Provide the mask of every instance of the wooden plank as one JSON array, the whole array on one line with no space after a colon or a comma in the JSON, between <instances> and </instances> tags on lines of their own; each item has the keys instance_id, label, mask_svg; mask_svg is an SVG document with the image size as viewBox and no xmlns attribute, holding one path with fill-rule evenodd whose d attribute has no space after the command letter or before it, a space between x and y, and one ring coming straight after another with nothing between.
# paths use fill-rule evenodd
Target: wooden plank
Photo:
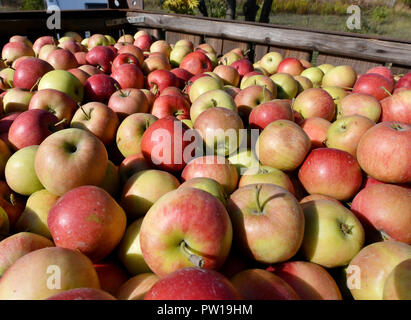
<instances>
[{"instance_id":1,"label":"wooden plank","mask_svg":"<svg viewBox=\"0 0 411 320\"><path fill-rule=\"evenodd\" d=\"M171 44L175 44L178 40L185 39L191 41L195 47L201 43L201 36L184 33L168 31L166 31L166 36L165 38L167 42Z\"/></svg>"},{"instance_id":2,"label":"wooden plank","mask_svg":"<svg viewBox=\"0 0 411 320\"><path fill-rule=\"evenodd\" d=\"M291 47L296 49L309 51L314 50L333 55L343 55L355 58L385 62L387 59L395 63L406 65L411 65L411 43L401 42L403 41L393 42L373 39L361 38L362 39L347 35L336 35L327 33L288 29L284 29L264 24L258 25L234 22L227 20L199 19L195 17L157 13L151 13L135 11L127 12L127 16L144 17L144 22L136 22L137 25L142 24L153 27L162 28L173 31L187 32L187 30L195 34L203 34L207 36L233 40L238 40L244 42L267 43L272 46Z\"/></svg>"},{"instance_id":3,"label":"wooden plank","mask_svg":"<svg viewBox=\"0 0 411 320\"><path fill-rule=\"evenodd\" d=\"M162 38L161 30L160 29L150 28L146 28L142 27L142 28L139 27L137 31L136 29L136 32L142 30L140 31L145 31L149 33L152 37L154 41L159 40L163 39Z\"/></svg>"},{"instance_id":4,"label":"wooden plank","mask_svg":"<svg viewBox=\"0 0 411 320\"><path fill-rule=\"evenodd\" d=\"M393 65L390 69L394 76L395 75L406 74L411 72L411 68L410 67L402 66Z\"/></svg>"},{"instance_id":5,"label":"wooden plank","mask_svg":"<svg viewBox=\"0 0 411 320\"><path fill-rule=\"evenodd\" d=\"M222 47L223 54L224 54L236 48L239 48L245 53L249 51L251 47L251 44L246 42L232 41L233 40L224 39L223 42L223 49Z\"/></svg>"},{"instance_id":6,"label":"wooden plank","mask_svg":"<svg viewBox=\"0 0 411 320\"><path fill-rule=\"evenodd\" d=\"M352 58L333 55L329 55L321 53L320 53L317 58L317 65L320 65L325 63L329 63L337 66L338 65L349 65L353 67L356 71L358 74L364 73L370 69L377 66L381 66L383 64L381 63L358 59L352 59Z\"/></svg>"},{"instance_id":7,"label":"wooden plank","mask_svg":"<svg viewBox=\"0 0 411 320\"><path fill-rule=\"evenodd\" d=\"M304 59L310 61L311 59L311 52L306 51L302 50L298 50L287 48L270 46L269 48L269 52L274 51L281 53L281 54L283 57L284 58L289 58Z\"/></svg>"},{"instance_id":8,"label":"wooden plank","mask_svg":"<svg viewBox=\"0 0 411 320\"><path fill-rule=\"evenodd\" d=\"M260 60L265 54L269 52L269 46L265 45L256 44L254 47L254 60L255 62Z\"/></svg>"},{"instance_id":9,"label":"wooden plank","mask_svg":"<svg viewBox=\"0 0 411 320\"><path fill-rule=\"evenodd\" d=\"M218 38L206 37L205 39L205 43L207 43L213 47L216 52L218 57L222 55L223 53L223 40Z\"/></svg>"}]
</instances>

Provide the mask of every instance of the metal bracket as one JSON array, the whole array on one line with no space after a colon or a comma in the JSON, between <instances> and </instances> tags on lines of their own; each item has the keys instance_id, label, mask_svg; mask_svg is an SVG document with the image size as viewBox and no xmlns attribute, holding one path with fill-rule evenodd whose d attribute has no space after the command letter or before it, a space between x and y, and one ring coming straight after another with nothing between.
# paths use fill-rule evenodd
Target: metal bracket
<instances>
[{"instance_id":1,"label":"metal bracket","mask_svg":"<svg viewBox=\"0 0 411 320\"><path fill-rule=\"evenodd\" d=\"M129 17L117 19L106 20L105 23L107 27L111 27L120 25L129 24L135 24L144 23L145 21L145 17L139 16L131 16L133 17Z\"/></svg>"}]
</instances>

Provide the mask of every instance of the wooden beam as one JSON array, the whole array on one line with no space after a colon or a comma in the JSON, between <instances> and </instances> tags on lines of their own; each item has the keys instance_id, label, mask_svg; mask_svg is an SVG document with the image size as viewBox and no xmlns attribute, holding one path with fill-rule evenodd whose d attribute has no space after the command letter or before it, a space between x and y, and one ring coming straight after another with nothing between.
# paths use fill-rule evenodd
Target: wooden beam
<instances>
[{"instance_id":1,"label":"wooden beam","mask_svg":"<svg viewBox=\"0 0 411 320\"><path fill-rule=\"evenodd\" d=\"M130 18L139 19L134 23L129 19L129 22L136 25L158 28L162 28L170 31L183 32L205 35L207 37L213 37L276 46L292 48L309 51L314 50L323 53L348 56L352 58L357 58L383 62L389 61L403 65L411 65L411 42L381 40L369 38L359 38L355 35L343 34L334 34L323 32L319 32L281 28L264 24L255 24L235 22L227 20L211 19L201 19L197 17L137 11L130 11L126 14Z\"/></svg>"}]
</instances>

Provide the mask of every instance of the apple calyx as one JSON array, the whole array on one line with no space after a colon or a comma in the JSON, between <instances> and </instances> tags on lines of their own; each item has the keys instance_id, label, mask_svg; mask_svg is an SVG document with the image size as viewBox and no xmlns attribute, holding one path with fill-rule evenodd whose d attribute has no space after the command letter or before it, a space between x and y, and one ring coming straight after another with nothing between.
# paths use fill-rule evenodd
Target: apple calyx
<instances>
[{"instance_id":1,"label":"apple calyx","mask_svg":"<svg viewBox=\"0 0 411 320\"><path fill-rule=\"evenodd\" d=\"M354 226L352 225L350 226L345 223L341 222L338 224L340 224L340 228L344 235L346 236L352 234L352 230Z\"/></svg>"},{"instance_id":2,"label":"apple calyx","mask_svg":"<svg viewBox=\"0 0 411 320\"><path fill-rule=\"evenodd\" d=\"M393 123L389 126L393 129L397 131L401 131L406 130L401 124L397 123Z\"/></svg>"},{"instance_id":3,"label":"apple calyx","mask_svg":"<svg viewBox=\"0 0 411 320\"><path fill-rule=\"evenodd\" d=\"M197 267L203 268L205 263L204 258L194 252L193 249L190 248L187 243L183 240L180 244L180 247L183 253L192 264Z\"/></svg>"}]
</instances>

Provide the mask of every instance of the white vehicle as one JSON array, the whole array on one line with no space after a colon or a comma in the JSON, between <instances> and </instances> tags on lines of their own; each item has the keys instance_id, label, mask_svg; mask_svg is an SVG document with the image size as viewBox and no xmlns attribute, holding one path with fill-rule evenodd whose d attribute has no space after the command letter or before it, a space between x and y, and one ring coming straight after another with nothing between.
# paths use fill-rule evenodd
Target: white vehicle
<instances>
[{"instance_id":1,"label":"white vehicle","mask_svg":"<svg viewBox=\"0 0 411 320\"><path fill-rule=\"evenodd\" d=\"M51 6L57 6L62 10L75 10L90 9L94 9L107 8L108 4L108 1L100 0L83 0L85 1L77 0L46 0L45 2L46 4L46 8L49 8Z\"/></svg>"}]
</instances>

